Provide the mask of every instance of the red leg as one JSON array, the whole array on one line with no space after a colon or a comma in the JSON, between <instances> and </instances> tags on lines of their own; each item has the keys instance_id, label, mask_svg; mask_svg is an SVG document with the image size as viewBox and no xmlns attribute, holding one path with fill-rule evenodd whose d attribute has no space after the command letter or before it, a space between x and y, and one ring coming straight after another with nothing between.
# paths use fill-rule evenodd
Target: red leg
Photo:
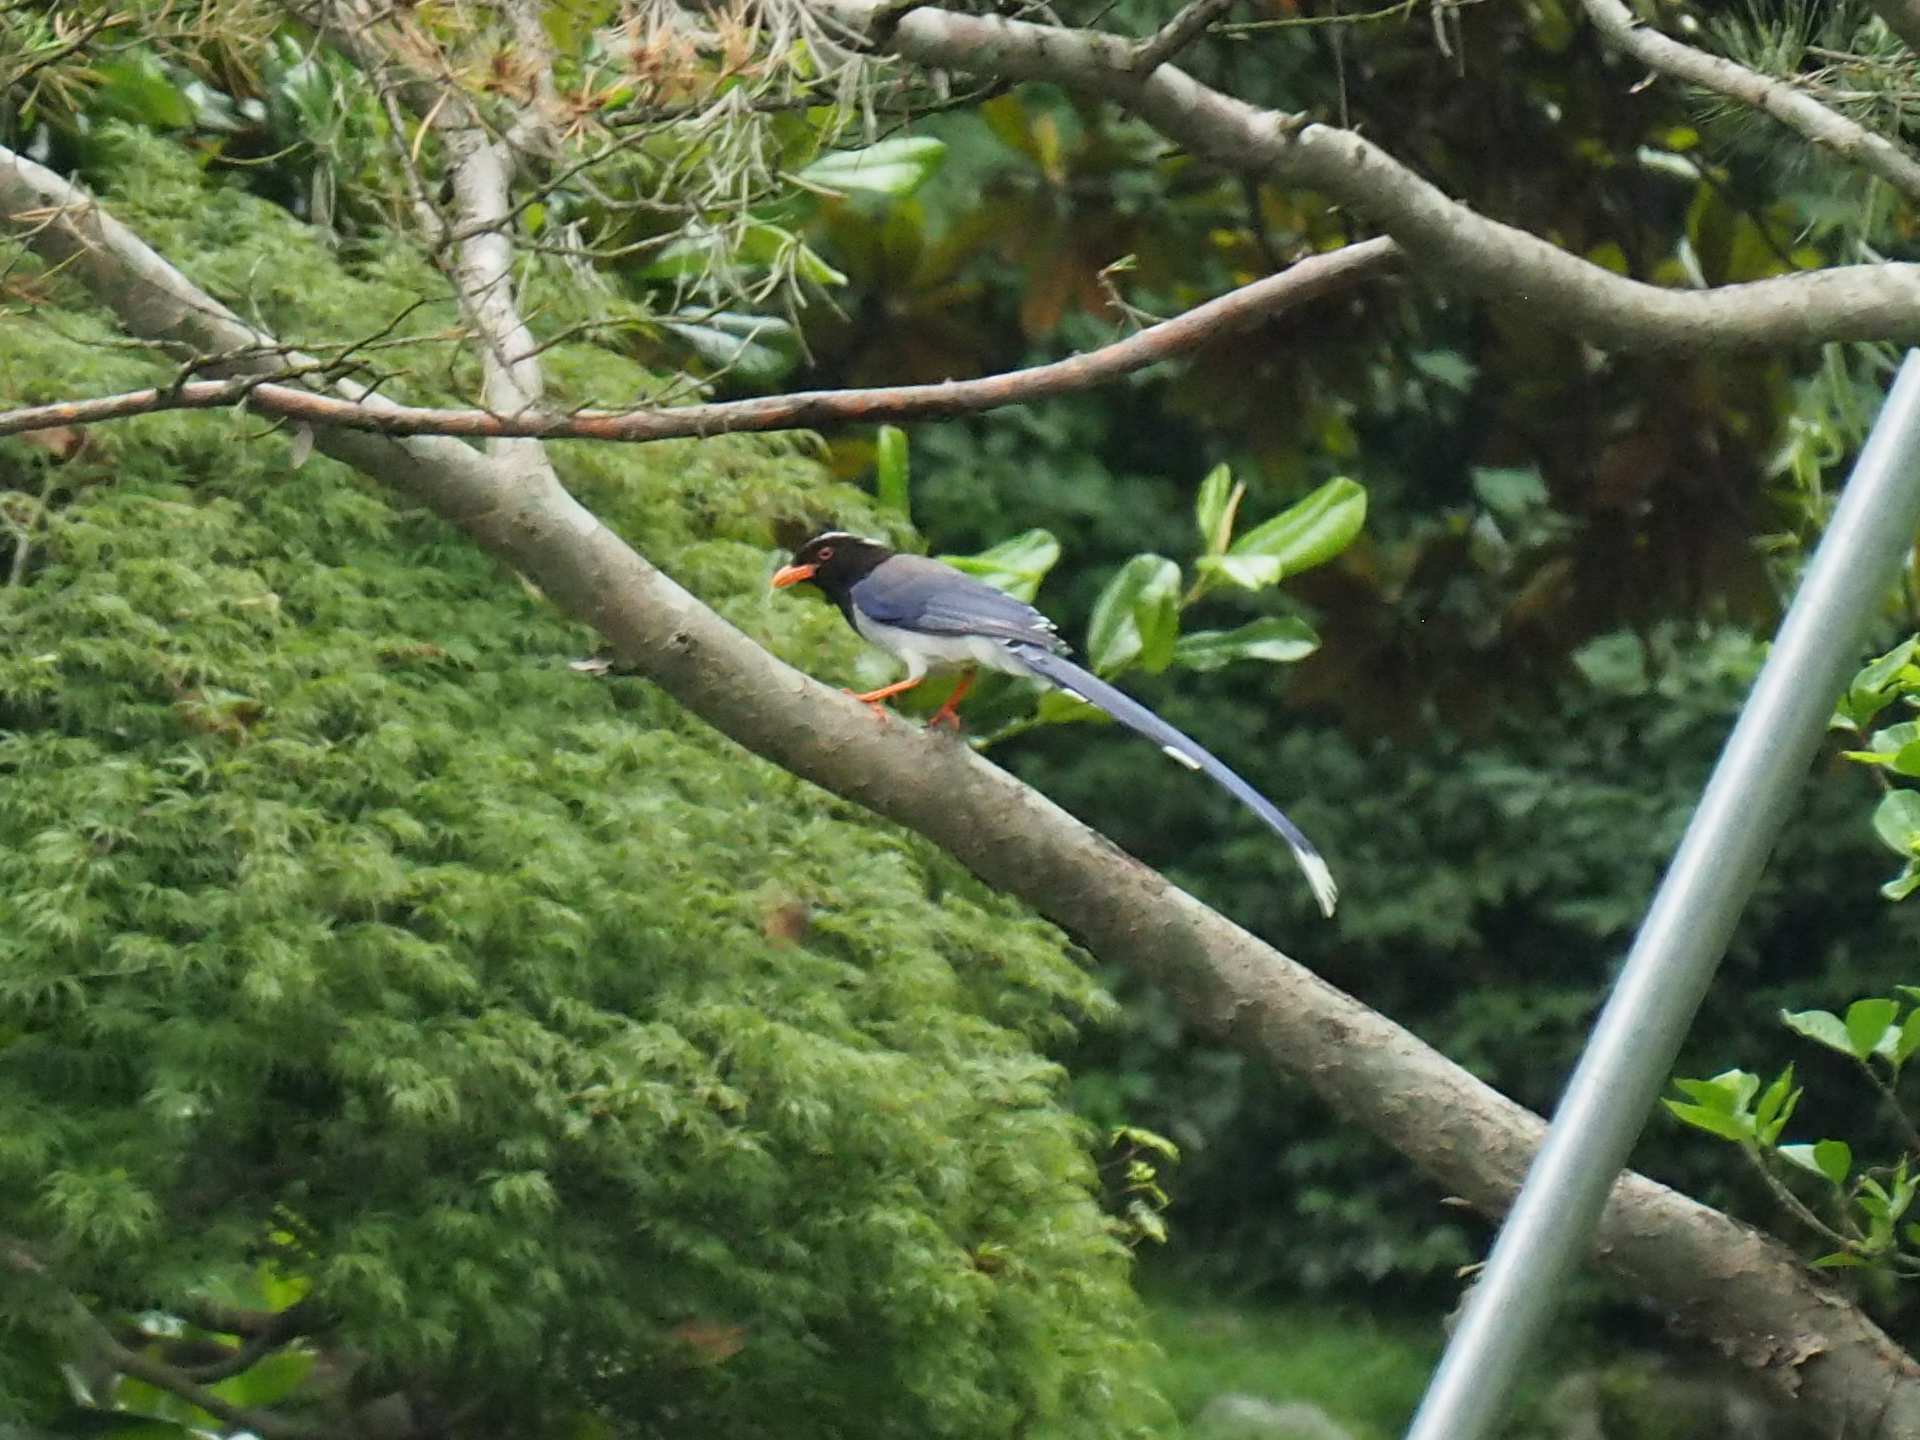
<instances>
[{"instance_id":1,"label":"red leg","mask_svg":"<svg viewBox=\"0 0 1920 1440\"><path fill-rule=\"evenodd\" d=\"M951 726L957 734L962 725L956 710L959 704L975 682L976 672L968 671L948 698L927 723L929 728L946 724Z\"/></svg>"},{"instance_id":2,"label":"red leg","mask_svg":"<svg viewBox=\"0 0 1920 1440\"><path fill-rule=\"evenodd\" d=\"M886 712L882 702L893 696L904 692L918 685L923 677L912 677L864 694L848 691L844 692L868 705L877 718L885 716Z\"/></svg>"}]
</instances>

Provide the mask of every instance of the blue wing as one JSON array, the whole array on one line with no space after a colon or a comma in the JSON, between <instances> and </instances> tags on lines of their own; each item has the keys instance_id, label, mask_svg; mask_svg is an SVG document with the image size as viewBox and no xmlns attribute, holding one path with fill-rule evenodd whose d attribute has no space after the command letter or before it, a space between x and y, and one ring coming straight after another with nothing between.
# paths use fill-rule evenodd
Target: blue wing
<instances>
[{"instance_id":1,"label":"blue wing","mask_svg":"<svg viewBox=\"0 0 1920 1440\"><path fill-rule=\"evenodd\" d=\"M1015 642L1007 647L1033 674L1083 699L1186 764L1203 772L1257 815L1284 840L1307 879L1323 914L1333 915L1338 889L1323 858L1299 828L1268 799L1211 753L1126 694L1061 655L1034 645Z\"/></svg>"},{"instance_id":2,"label":"blue wing","mask_svg":"<svg viewBox=\"0 0 1920 1440\"><path fill-rule=\"evenodd\" d=\"M889 558L850 588L851 600L862 612L881 624L929 635L984 637L1060 651L1067 647L1054 633L1052 622L1032 606L942 562L921 556L897 555Z\"/></svg>"}]
</instances>

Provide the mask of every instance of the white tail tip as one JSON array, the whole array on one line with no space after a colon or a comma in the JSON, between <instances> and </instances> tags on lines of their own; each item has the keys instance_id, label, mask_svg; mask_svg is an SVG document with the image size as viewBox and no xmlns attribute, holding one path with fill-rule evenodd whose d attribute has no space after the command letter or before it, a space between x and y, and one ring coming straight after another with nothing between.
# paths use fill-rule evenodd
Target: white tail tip
<instances>
[{"instance_id":1,"label":"white tail tip","mask_svg":"<svg viewBox=\"0 0 1920 1440\"><path fill-rule=\"evenodd\" d=\"M1338 893L1337 887L1330 870L1323 859L1313 851L1295 850L1295 858L1308 880L1316 901L1325 916L1331 918L1335 911Z\"/></svg>"}]
</instances>

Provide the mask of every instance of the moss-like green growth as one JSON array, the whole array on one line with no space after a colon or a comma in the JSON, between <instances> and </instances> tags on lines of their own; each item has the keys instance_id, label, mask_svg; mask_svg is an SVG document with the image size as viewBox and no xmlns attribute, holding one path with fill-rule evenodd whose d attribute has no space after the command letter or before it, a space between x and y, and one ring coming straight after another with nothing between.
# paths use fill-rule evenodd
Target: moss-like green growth
<instances>
[{"instance_id":1,"label":"moss-like green growth","mask_svg":"<svg viewBox=\"0 0 1920 1440\"><path fill-rule=\"evenodd\" d=\"M1060 1075L1040 1049L1105 1002L1054 933L923 845L739 751L639 680L592 680L568 669L593 641L447 528L318 458L292 469L288 444L246 417L175 414L100 429L63 465L27 441L0 441L0 487L17 522L47 498L0 616L0 1234L34 1264L0 1284L0 1396L17 1415L65 1402L48 1385L74 1334L62 1291L107 1318L308 1294L329 1319L312 1372L279 1409L392 1395L459 1433L871 1437L1121 1436L1154 1423L1124 1247L1097 1206L1085 1131L1059 1105ZM727 441L636 449L561 447L565 478L642 551L774 645L813 653L841 628L819 607L765 601L769 519L799 513L862 514L789 444ZM426 274L393 258L348 271L281 213L198 176L163 144L127 139L114 207L227 300L300 339L351 334L403 311ZM53 278L39 278L62 307L0 332L0 392L23 397L101 392L153 372ZM617 386L619 360L584 349L557 357L562 389Z\"/></svg>"}]
</instances>

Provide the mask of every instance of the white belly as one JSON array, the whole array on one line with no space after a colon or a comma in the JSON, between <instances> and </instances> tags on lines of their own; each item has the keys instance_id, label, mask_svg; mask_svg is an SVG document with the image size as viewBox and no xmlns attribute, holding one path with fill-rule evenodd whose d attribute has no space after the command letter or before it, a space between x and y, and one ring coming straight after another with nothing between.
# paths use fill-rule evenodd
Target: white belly
<instances>
[{"instance_id":1,"label":"white belly","mask_svg":"<svg viewBox=\"0 0 1920 1440\"><path fill-rule=\"evenodd\" d=\"M854 609L854 627L869 642L899 659L907 666L908 678L919 678L931 669L976 666L1024 676L1031 674L1006 647L1003 642L983 637L928 635L880 623L863 614L856 605Z\"/></svg>"}]
</instances>

